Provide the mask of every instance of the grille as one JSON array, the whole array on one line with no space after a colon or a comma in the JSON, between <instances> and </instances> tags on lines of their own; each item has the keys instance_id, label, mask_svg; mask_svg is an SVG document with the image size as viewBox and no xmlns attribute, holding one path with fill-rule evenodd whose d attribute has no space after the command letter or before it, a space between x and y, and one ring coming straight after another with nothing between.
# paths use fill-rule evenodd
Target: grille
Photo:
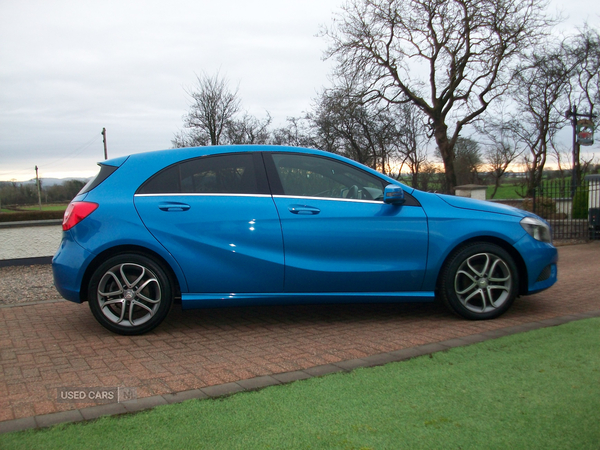
<instances>
[{"instance_id":1,"label":"grille","mask_svg":"<svg viewBox=\"0 0 600 450\"><path fill-rule=\"evenodd\" d=\"M542 271L536 281L537 282L545 281L546 280L550 277L552 272L552 268L551 265L547 265Z\"/></svg>"}]
</instances>

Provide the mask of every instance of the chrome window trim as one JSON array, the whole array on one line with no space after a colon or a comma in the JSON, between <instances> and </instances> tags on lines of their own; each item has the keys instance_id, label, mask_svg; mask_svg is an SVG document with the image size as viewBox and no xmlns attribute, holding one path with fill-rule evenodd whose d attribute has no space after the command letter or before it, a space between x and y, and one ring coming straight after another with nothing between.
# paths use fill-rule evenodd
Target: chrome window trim
<instances>
[{"instance_id":1,"label":"chrome window trim","mask_svg":"<svg viewBox=\"0 0 600 450\"><path fill-rule=\"evenodd\" d=\"M271 194L246 194L216 193L155 193L150 194L134 194L134 197L180 197L184 196L197 197L251 197L267 198L271 198Z\"/></svg>"},{"instance_id":2,"label":"chrome window trim","mask_svg":"<svg viewBox=\"0 0 600 450\"><path fill-rule=\"evenodd\" d=\"M134 197L181 197L185 196L194 197L246 197L269 198L278 198L297 199L308 200L331 201L354 202L376 204L384 204L384 201L340 198L324 197L298 196L296 195L274 195L272 196L268 194L239 194L217 193L153 193L151 194L135 194Z\"/></svg>"},{"instance_id":3,"label":"chrome window trim","mask_svg":"<svg viewBox=\"0 0 600 450\"><path fill-rule=\"evenodd\" d=\"M363 203L378 204L382 205L384 204L383 200L379 201L375 200L349 199L345 198L321 197L299 196L295 195L273 195L273 198L282 198L295 199L327 201L331 201L354 202Z\"/></svg>"}]
</instances>

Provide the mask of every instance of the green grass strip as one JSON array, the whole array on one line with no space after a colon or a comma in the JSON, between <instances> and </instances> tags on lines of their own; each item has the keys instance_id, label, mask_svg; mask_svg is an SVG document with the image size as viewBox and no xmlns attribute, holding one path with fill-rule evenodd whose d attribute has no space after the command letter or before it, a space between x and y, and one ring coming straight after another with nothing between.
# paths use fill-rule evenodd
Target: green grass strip
<instances>
[{"instance_id":1,"label":"green grass strip","mask_svg":"<svg viewBox=\"0 0 600 450\"><path fill-rule=\"evenodd\" d=\"M102 418L93 422L61 425L51 428L0 435L0 449L172 449L195 448L220 449L433 449L600 449L600 319L590 319L502 338L385 366L357 370L234 395L223 399L189 401L181 404L164 406L138 414Z\"/></svg>"}]
</instances>

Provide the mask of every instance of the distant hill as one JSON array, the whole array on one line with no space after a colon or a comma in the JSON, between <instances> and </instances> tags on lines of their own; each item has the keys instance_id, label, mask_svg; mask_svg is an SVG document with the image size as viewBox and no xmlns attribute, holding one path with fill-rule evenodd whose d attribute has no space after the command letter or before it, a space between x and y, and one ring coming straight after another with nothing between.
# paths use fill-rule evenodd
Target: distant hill
<instances>
[{"instance_id":1,"label":"distant hill","mask_svg":"<svg viewBox=\"0 0 600 450\"><path fill-rule=\"evenodd\" d=\"M69 178L61 178L63 179L55 178L40 178L43 187L47 187L55 185L59 185L69 180L77 180L86 183L93 177L83 178L79 178L71 177ZM17 185L21 185L35 184L36 182L35 178L27 181L17 182Z\"/></svg>"}]
</instances>

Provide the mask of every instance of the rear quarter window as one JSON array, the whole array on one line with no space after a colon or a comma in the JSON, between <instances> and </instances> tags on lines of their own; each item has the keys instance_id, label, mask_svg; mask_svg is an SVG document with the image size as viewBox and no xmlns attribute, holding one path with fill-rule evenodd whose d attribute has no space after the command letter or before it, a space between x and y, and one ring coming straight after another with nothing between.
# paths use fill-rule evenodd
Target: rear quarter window
<instances>
[{"instance_id":1,"label":"rear quarter window","mask_svg":"<svg viewBox=\"0 0 600 450\"><path fill-rule=\"evenodd\" d=\"M101 164L99 173L91 180L84 186L78 194L79 195L86 193L94 189L104 181L119 168L115 166L105 165Z\"/></svg>"}]
</instances>

